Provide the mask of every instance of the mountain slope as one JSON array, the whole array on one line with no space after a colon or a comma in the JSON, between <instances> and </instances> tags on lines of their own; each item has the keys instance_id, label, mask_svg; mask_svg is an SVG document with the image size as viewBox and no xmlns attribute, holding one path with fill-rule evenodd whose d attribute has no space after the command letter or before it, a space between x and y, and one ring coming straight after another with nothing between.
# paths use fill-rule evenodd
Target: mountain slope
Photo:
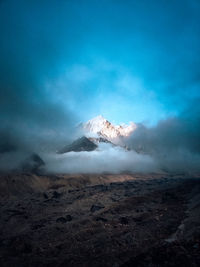
<instances>
[{"instance_id":1,"label":"mountain slope","mask_svg":"<svg viewBox=\"0 0 200 267\"><path fill-rule=\"evenodd\" d=\"M84 136L76 140L72 143L70 145L66 145L64 148L57 152L60 154L61 154L73 151L75 152L86 151L92 151L96 149L97 147L97 145L86 137Z\"/></svg>"},{"instance_id":2,"label":"mountain slope","mask_svg":"<svg viewBox=\"0 0 200 267\"><path fill-rule=\"evenodd\" d=\"M75 152L86 151L92 151L96 149L99 145L101 143L105 143L109 144L113 146L119 146L125 149L125 150L129 149L123 144L123 140L122 137L128 137L137 127L137 125L132 122L128 125L120 126L122 125L114 125L110 123L110 122L100 115L92 119L85 123L80 124L79 126L84 132L85 136L82 137L76 140L59 151L57 152L61 154L73 151Z\"/></svg>"}]
</instances>

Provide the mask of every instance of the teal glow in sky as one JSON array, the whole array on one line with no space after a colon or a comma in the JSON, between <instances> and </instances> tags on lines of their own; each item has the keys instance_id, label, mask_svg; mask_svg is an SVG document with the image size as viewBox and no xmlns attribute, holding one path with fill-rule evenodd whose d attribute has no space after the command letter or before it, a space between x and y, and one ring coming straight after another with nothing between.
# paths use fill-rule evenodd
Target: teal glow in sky
<instances>
[{"instance_id":1,"label":"teal glow in sky","mask_svg":"<svg viewBox=\"0 0 200 267\"><path fill-rule=\"evenodd\" d=\"M177 115L195 100L200 97L200 2L196 0L125 0L99 0L23 1L5 1L0 1L1 49L1 108L6 118L17 114L17 118L23 116L37 120L43 116L43 121L57 121L56 116L62 113L75 115L78 121L87 120L97 115L101 114L109 120L117 123L133 121L154 124L160 120L172 116Z\"/></svg>"}]
</instances>

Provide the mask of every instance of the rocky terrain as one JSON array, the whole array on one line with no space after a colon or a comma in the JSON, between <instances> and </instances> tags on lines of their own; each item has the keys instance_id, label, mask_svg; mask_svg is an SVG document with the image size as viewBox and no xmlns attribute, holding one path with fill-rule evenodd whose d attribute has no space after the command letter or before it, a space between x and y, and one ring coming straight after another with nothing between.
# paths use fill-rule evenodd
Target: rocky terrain
<instances>
[{"instance_id":1,"label":"rocky terrain","mask_svg":"<svg viewBox=\"0 0 200 267\"><path fill-rule=\"evenodd\" d=\"M0 184L0 266L110 266L115 267L124 266L200 266L200 183L198 175L161 173L157 174L119 174L49 175L39 175L27 173L21 174L1 174Z\"/></svg>"}]
</instances>

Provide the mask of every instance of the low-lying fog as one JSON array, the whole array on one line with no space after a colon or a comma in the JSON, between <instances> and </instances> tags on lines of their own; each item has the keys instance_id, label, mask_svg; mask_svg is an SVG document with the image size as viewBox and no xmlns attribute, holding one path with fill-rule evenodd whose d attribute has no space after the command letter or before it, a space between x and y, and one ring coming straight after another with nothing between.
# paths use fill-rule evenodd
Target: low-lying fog
<instances>
[{"instance_id":1,"label":"low-lying fog","mask_svg":"<svg viewBox=\"0 0 200 267\"><path fill-rule=\"evenodd\" d=\"M46 167L49 172L72 173L95 173L108 172L117 173L123 171L133 171L137 172L141 171L143 172L150 171L154 171L157 169L157 165L153 158L148 155L143 155L139 154L134 151L126 151L122 148L118 147L113 147L109 144L101 144L97 150L89 152L85 151L81 152L71 152L63 154L49 154L44 156L46 163Z\"/></svg>"}]
</instances>

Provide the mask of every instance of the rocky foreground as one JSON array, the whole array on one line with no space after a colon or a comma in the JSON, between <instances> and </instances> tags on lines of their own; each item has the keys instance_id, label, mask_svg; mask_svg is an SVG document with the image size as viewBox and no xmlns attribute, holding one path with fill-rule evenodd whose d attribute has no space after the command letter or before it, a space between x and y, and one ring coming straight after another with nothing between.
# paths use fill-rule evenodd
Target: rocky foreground
<instances>
[{"instance_id":1,"label":"rocky foreground","mask_svg":"<svg viewBox=\"0 0 200 267\"><path fill-rule=\"evenodd\" d=\"M0 180L0 266L53 266L110 266L115 267L124 266L200 266L200 178L187 175L151 174L146 175L132 174L111 175L107 174L101 175L72 175L42 176L30 174L13 174L5 175L1 174Z\"/></svg>"}]
</instances>

